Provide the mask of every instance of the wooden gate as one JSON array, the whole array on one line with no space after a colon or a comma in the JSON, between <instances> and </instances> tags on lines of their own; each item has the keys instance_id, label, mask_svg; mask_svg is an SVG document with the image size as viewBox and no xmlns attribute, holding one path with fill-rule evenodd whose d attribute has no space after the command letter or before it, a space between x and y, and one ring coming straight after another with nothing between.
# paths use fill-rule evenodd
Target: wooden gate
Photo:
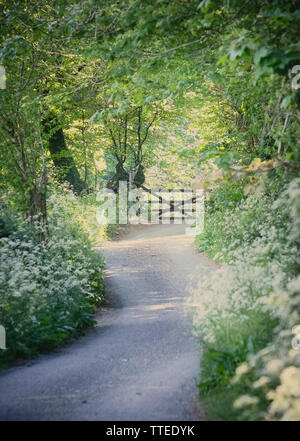
<instances>
[{"instance_id":1,"label":"wooden gate","mask_svg":"<svg viewBox=\"0 0 300 441\"><path fill-rule=\"evenodd\" d=\"M195 191L182 189L174 190L167 190L163 189L155 190L150 190L144 187L141 187L146 191L151 194L149 201L151 216L151 220L158 220L158 223L176 223L180 224L185 223L192 224L196 218L196 202L197 200Z\"/></svg>"}]
</instances>

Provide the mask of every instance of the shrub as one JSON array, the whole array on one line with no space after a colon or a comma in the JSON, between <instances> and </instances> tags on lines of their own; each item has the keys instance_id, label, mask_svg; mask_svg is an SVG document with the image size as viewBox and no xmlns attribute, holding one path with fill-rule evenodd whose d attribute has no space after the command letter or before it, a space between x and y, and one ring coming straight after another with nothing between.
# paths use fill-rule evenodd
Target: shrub
<instances>
[{"instance_id":1,"label":"shrub","mask_svg":"<svg viewBox=\"0 0 300 441\"><path fill-rule=\"evenodd\" d=\"M195 327L202 341L203 352L201 392L208 394L208 400L213 407L214 401L210 397L217 391L231 390L232 403L237 407L227 410L227 417L255 419L295 417L299 405L284 385L281 389L280 382L290 381L295 382L295 369L298 369L298 354L291 350L291 327L300 323L299 313L296 309L299 298L299 281L297 277L299 261L299 212L300 180L294 180L275 201L271 195L249 195L232 209L225 208L206 215L206 231L198 239L198 247L224 264L219 269L209 272L201 281L191 296L190 301L193 306ZM276 352L280 354L281 367L278 371L276 380L267 377L268 364L275 356ZM278 404L278 400L282 400L282 392L287 396L285 412ZM242 408L248 409L248 413L240 413ZM260 388L260 383L262 388L258 393L252 393ZM244 398L238 398L241 393Z\"/></svg>"},{"instance_id":2,"label":"shrub","mask_svg":"<svg viewBox=\"0 0 300 441\"><path fill-rule=\"evenodd\" d=\"M34 231L25 223L20 222L17 230L11 232L9 236L0 238L0 322L6 329L7 344L8 350L0 354L2 360L22 356L31 356L40 351L46 350L64 342L69 336L73 336L79 333L87 326L93 324L93 314L95 306L102 301L104 290L104 286L102 270L104 262L100 254L92 249L92 244L80 223L75 221L76 209L81 204L70 191L66 189L59 194L53 193L50 198L49 221L49 239L43 243L39 239L38 231Z\"/></svg>"},{"instance_id":3,"label":"shrub","mask_svg":"<svg viewBox=\"0 0 300 441\"><path fill-rule=\"evenodd\" d=\"M299 349L300 299L300 276L295 274L283 287L279 282L278 278L274 278L271 295L266 300L266 310L270 311L278 319L274 334L274 339L259 352L247 360L244 377L238 369L232 383L237 384L249 383L248 397L253 400L253 404L249 407L243 397L238 398L234 403L235 407L242 409L245 418L254 417L269 420L300 420L300 353ZM300 232L300 178L294 180L276 203L276 207L289 207L290 221L287 231L286 242L295 248L295 260L299 261L297 250L299 246ZM294 339L295 347L291 346Z\"/></svg>"}]
</instances>

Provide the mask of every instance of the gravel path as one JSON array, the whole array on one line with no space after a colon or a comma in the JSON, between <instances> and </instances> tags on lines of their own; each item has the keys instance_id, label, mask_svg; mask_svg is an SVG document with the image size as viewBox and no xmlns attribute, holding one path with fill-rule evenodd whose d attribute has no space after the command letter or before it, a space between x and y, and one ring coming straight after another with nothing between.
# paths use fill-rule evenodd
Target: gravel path
<instances>
[{"instance_id":1,"label":"gravel path","mask_svg":"<svg viewBox=\"0 0 300 441\"><path fill-rule=\"evenodd\" d=\"M85 336L53 353L2 372L0 376L0 420L146 420L151 421L202 420L206 418L197 398L197 385L199 369L199 349L197 341L192 337L190 320L184 315L184 304L188 294L186 290L190 274L200 274L212 269L212 263L203 256L196 254L193 245L193 237L186 236L182 225L137 225L128 229L120 240L108 242L101 250L107 257L106 281L108 303L97 316L97 326L87 332Z\"/></svg>"}]
</instances>

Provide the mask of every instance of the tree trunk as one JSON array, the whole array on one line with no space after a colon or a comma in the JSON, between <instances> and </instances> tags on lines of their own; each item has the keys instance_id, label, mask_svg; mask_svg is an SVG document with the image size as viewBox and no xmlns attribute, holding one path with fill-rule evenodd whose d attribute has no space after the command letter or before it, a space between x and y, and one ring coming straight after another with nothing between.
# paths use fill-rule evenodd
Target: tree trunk
<instances>
[{"instance_id":1,"label":"tree trunk","mask_svg":"<svg viewBox=\"0 0 300 441\"><path fill-rule=\"evenodd\" d=\"M68 149L65 141L64 134L62 128L57 128L53 127L53 119L50 124L48 121L43 124L47 133L51 133L49 140L49 149L53 162L59 173L59 178L61 181L65 181L69 182L73 189L75 193L80 194L82 191L87 189L87 187L81 179L73 158L71 153Z\"/></svg>"},{"instance_id":2,"label":"tree trunk","mask_svg":"<svg viewBox=\"0 0 300 441\"><path fill-rule=\"evenodd\" d=\"M145 179L144 169L143 165L139 164L137 170L137 171L134 178L133 183L136 187L140 188L143 183L144 185Z\"/></svg>"},{"instance_id":3,"label":"tree trunk","mask_svg":"<svg viewBox=\"0 0 300 441\"><path fill-rule=\"evenodd\" d=\"M116 193L118 192L119 186L119 181L129 181L129 175L125 169L124 168L122 160L121 162L118 162L116 166L116 170L115 174L109 181L107 185L107 187L111 189Z\"/></svg>"},{"instance_id":4,"label":"tree trunk","mask_svg":"<svg viewBox=\"0 0 300 441\"><path fill-rule=\"evenodd\" d=\"M33 226L39 223L41 228L40 233L40 239L45 240L48 236L48 228L47 205L46 197L47 183L47 175L45 171L43 172L40 183L32 188L29 193L29 202L28 213L30 222Z\"/></svg>"}]
</instances>

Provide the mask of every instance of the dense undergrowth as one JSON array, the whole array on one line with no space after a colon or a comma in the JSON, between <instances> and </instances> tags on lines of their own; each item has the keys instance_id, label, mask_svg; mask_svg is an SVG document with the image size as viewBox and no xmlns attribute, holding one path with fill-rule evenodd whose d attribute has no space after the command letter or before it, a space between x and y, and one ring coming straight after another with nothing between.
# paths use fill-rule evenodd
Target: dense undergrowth
<instances>
[{"instance_id":1,"label":"dense undergrowth","mask_svg":"<svg viewBox=\"0 0 300 441\"><path fill-rule=\"evenodd\" d=\"M222 184L207 194L205 233L196 239L199 249L220 263L220 268L208 274L192 297L195 325L203 339L203 353L201 394L211 413L220 419L300 419L299 342L295 326L300 330L299 295L299 234L300 194L298 177L300 169L300 47L299 40L300 10L298 1L192 0L166 2L161 0L96 1L26 2L0 2L0 139L0 202L4 197L14 206L12 211L5 202L0 217L0 325L6 327L8 351L0 351L1 360L34 353L57 345L92 322L91 312L103 296L102 261L91 245L101 243L111 226L99 229L96 222L95 192L100 183L116 190L120 180L129 180L138 187L144 183L150 188L186 188L199 185L210 186L221 180ZM49 217L49 237L41 242L41 232L30 227L37 215L45 219ZM68 182L78 197L58 187L60 182Z\"/></svg>"},{"instance_id":2,"label":"dense undergrowth","mask_svg":"<svg viewBox=\"0 0 300 441\"><path fill-rule=\"evenodd\" d=\"M199 387L201 398L206 404L211 415L220 420L266 419L287 420L300 419L300 351L292 347L292 339L298 340L293 331L300 322L299 248L300 182L298 178L288 183L275 177L265 180L265 186L258 192L249 191L249 180L229 180L209 193L206 207L205 232L197 238L197 247L222 265L216 270L210 272L194 291L191 300L194 307L194 323L202 341L202 379Z\"/></svg>"},{"instance_id":3,"label":"dense undergrowth","mask_svg":"<svg viewBox=\"0 0 300 441\"><path fill-rule=\"evenodd\" d=\"M103 257L92 247L105 239L105 230L97 225L95 198L93 194L78 198L68 188L58 187L52 189L48 202L49 233L47 240L40 240L41 232L38 227L32 227L4 204L1 229L0 248L0 322L6 331L6 342L7 350L0 353L0 365L4 367L17 357L30 357L53 348L65 342L68 338L79 335L87 327L94 323L93 315L96 306L102 303L104 292L104 284L102 271L104 264Z\"/></svg>"}]
</instances>

